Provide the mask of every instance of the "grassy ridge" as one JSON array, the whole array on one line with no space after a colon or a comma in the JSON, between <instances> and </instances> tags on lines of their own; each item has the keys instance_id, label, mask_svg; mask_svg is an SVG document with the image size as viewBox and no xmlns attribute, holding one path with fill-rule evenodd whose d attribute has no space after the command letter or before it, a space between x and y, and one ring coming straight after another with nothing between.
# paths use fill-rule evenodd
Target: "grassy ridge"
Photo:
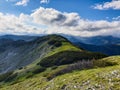
<instances>
[{"instance_id":1,"label":"grassy ridge","mask_svg":"<svg viewBox=\"0 0 120 90\"><path fill-rule=\"evenodd\" d=\"M120 62L119 60L120 56L113 56L115 57L110 57L102 59L100 60L106 60L112 62L110 61L114 60L119 64L117 65L101 68L99 68L87 70L78 71L80 70L74 71L72 72L67 74L61 75L49 81L44 77L45 73L51 72L51 71L50 67L46 72L38 74L36 76L29 78L22 82L17 83L12 85L1 88L1 90L18 90L16 89L23 90L39 90L37 89L43 90L47 90L45 89L52 90L59 90L63 89L76 90L87 90L91 89L100 90L110 90L108 89L118 90L120 89L119 84L120 86ZM61 66L54 70L56 70L62 68ZM64 65L63 67L65 67Z\"/></svg>"},{"instance_id":2,"label":"grassy ridge","mask_svg":"<svg viewBox=\"0 0 120 90\"><path fill-rule=\"evenodd\" d=\"M109 57L105 58L95 61L94 62L95 65L99 67L104 67L109 66L120 65L120 56L111 56L113 57Z\"/></svg>"},{"instance_id":3,"label":"grassy ridge","mask_svg":"<svg viewBox=\"0 0 120 90\"><path fill-rule=\"evenodd\" d=\"M39 65L40 63L41 66L48 67L56 65L58 66L59 65L69 64L84 60L86 60L99 59L107 56L99 53L94 53L83 51L74 51L70 50L72 51L63 51L50 56L42 59L38 64Z\"/></svg>"}]
</instances>

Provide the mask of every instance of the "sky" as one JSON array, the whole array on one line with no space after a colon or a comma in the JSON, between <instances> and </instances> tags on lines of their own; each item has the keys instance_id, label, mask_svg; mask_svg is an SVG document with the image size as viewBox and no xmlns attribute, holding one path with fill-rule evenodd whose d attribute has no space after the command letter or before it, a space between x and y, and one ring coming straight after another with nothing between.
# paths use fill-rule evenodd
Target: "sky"
<instances>
[{"instance_id":1,"label":"sky","mask_svg":"<svg viewBox=\"0 0 120 90\"><path fill-rule=\"evenodd\" d=\"M85 37L102 35L106 36L107 35L111 35L116 37L120 37L120 0L0 0L0 35L10 34L21 35L31 35L50 34L67 34L77 36L85 36Z\"/></svg>"}]
</instances>

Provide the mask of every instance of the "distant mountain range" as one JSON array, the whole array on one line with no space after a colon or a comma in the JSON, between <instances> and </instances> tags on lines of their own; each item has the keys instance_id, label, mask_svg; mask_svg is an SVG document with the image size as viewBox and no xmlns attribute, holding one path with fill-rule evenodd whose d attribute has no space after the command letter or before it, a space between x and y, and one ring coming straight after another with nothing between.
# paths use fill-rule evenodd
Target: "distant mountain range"
<instances>
[{"instance_id":1,"label":"distant mountain range","mask_svg":"<svg viewBox=\"0 0 120 90\"><path fill-rule=\"evenodd\" d=\"M73 43L84 49L90 51L94 52L98 52L103 53L109 55L120 55L120 45L114 45L116 44L108 45L96 45L86 44L78 42L75 42L77 43Z\"/></svg>"},{"instance_id":2,"label":"distant mountain range","mask_svg":"<svg viewBox=\"0 0 120 90\"><path fill-rule=\"evenodd\" d=\"M120 44L120 38L111 36L98 36L88 37L84 37L76 36L66 35L62 34L62 36L66 37L67 39L74 43L77 42L84 43L85 44L98 45L116 45Z\"/></svg>"},{"instance_id":3,"label":"distant mountain range","mask_svg":"<svg viewBox=\"0 0 120 90\"><path fill-rule=\"evenodd\" d=\"M37 38L37 36L33 36L21 35L2 35L4 36L0 36L0 39L11 39L15 41L20 40L30 41L33 40Z\"/></svg>"},{"instance_id":4,"label":"distant mountain range","mask_svg":"<svg viewBox=\"0 0 120 90\"><path fill-rule=\"evenodd\" d=\"M73 43L78 46L86 50L90 51L103 53L109 55L120 55L120 38L111 36L102 36L86 37L81 37L68 35L60 34L65 37ZM35 36L28 36L22 35L24 36L10 35L3 35L5 36L0 36L0 44L3 43L1 44L5 43L10 42L8 43L15 41L22 40L27 41L31 41L39 37L43 36L45 35Z\"/></svg>"},{"instance_id":5,"label":"distant mountain range","mask_svg":"<svg viewBox=\"0 0 120 90\"><path fill-rule=\"evenodd\" d=\"M101 36L87 37L81 37L66 35L62 35L65 37L73 43L78 46L86 50L94 52L98 52L103 53L109 55L120 55L120 38L111 36Z\"/></svg>"},{"instance_id":6,"label":"distant mountain range","mask_svg":"<svg viewBox=\"0 0 120 90\"><path fill-rule=\"evenodd\" d=\"M120 38L111 36L100 36L86 37L75 36L63 34L60 34L60 35L65 37L72 42L80 42L85 44L100 45L115 45L118 44L116 45L120 44ZM11 39L16 41L17 40L21 40L30 41L36 39L37 37L46 36L46 35L33 36L23 35L2 35L4 36L0 36L0 39Z\"/></svg>"}]
</instances>

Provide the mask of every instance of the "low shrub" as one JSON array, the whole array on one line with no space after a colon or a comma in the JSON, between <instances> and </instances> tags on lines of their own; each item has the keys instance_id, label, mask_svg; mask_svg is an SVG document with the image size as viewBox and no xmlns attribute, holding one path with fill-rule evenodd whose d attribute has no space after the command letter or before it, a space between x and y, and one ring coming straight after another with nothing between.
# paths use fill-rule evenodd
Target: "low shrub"
<instances>
[{"instance_id":1,"label":"low shrub","mask_svg":"<svg viewBox=\"0 0 120 90\"><path fill-rule=\"evenodd\" d=\"M23 67L20 67L19 70L23 69Z\"/></svg>"},{"instance_id":2,"label":"low shrub","mask_svg":"<svg viewBox=\"0 0 120 90\"><path fill-rule=\"evenodd\" d=\"M13 71L9 72L6 72L8 73L2 74L0 76L0 82L4 81L6 78L13 74Z\"/></svg>"},{"instance_id":3,"label":"low shrub","mask_svg":"<svg viewBox=\"0 0 120 90\"><path fill-rule=\"evenodd\" d=\"M40 67L38 68L33 71L32 72L32 73L37 74L42 72L46 70L46 68L44 67Z\"/></svg>"},{"instance_id":4,"label":"low shrub","mask_svg":"<svg viewBox=\"0 0 120 90\"><path fill-rule=\"evenodd\" d=\"M96 60L92 63L94 63L94 66L98 67L102 67L111 66L118 65L118 63L116 62L112 62L108 60Z\"/></svg>"},{"instance_id":5,"label":"low shrub","mask_svg":"<svg viewBox=\"0 0 120 90\"><path fill-rule=\"evenodd\" d=\"M53 70L59 68L57 67L59 66L54 66L50 68Z\"/></svg>"},{"instance_id":6,"label":"low shrub","mask_svg":"<svg viewBox=\"0 0 120 90\"><path fill-rule=\"evenodd\" d=\"M52 40L48 41L49 46L50 45L54 45L55 47L59 47L63 44L61 43L63 42L55 40Z\"/></svg>"},{"instance_id":7,"label":"low shrub","mask_svg":"<svg viewBox=\"0 0 120 90\"><path fill-rule=\"evenodd\" d=\"M83 52L77 51L65 51L58 53L51 56L45 58L40 61L37 65L42 65L40 66L47 67L56 66L68 64L74 63L80 61L84 59L85 60L92 60L93 58L97 59L101 58L106 57L106 55L97 53L93 53L82 51Z\"/></svg>"},{"instance_id":8,"label":"low shrub","mask_svg":"<svg viewBox=\"0 0 120 90\"><path fill-rule=\"evenodd\" d=\"M16 78L18 74L19 73L16 73L12 74L5 79L5 82L9 82Z\"/></svg>"},{"instance_id":9,"label":"low shrub","mask_svg":"<svg viewBox=\"0 0 120 90\"><path fill-rule=\"evenodd\" d=\"M34 76L34 74L30 72L31 73L27 74L26 78L30 78Z\"/></svg>"},{"instance_id":10,"label":"low shrub","mask_svg":"<svg viewBox=\"0 0 120 90\"><path fill-rule=\"evenodd\" d=\"M52 72L46 76L48 80L50 80L57 76L64 74L69 73L75 70L81 70L86 69L90 69L94 67L93 62L92 60L83 60L81 61L80 61L71 65L69 65L66 67L58 71L52 73Z\"/></svg>"},{"instance_id":11,"label":"low shrub","mask_svg":"<svg viewBox=\"0 0 120 90\"><path fill-rule=\"evenodd\" d=\"M55 47L59 47L62 46L62 43L58 41L58 43L57 41L54 45Z\"/></svg>"},{"instance_id":12,"label":"low shrub","mask_svg":"<svg viewBox=\"0 0 120 90\"><path fill-rule=\"evenodd\" d=\"M47 44L51 45L55 44L57 41L55 40L51 40L47 42L49 43Z\"/></svg>"}]
</instances>

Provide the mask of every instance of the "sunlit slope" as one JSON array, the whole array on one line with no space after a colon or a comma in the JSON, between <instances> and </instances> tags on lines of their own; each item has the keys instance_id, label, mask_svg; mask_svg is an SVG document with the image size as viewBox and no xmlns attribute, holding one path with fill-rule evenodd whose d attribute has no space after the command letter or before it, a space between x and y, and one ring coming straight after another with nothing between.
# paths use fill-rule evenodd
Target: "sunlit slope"
<instances>
[{"instance_id":1,"label":"sunlit slope","mask_svg":"<svg viewBox=\"0 0 120 90\"><path fill-rule=\"evenodd\" d=\"M119 90L120 88L120 56L113 56L115 57L110 57L102 59L100 60L105 60L109 62L109 61L111 62L115 60L115 63L116 61L117 65L110 66L106 66L103 68L99 68L99 67L94 69L84 70L79 71L79 70L73 72L58 76L53 79L48 81L46 77L44 76L45 74L45 72L43 73L38 74L33 77L27 79L21 82L17 82L12 85L6 86L0 89L3 90L35 90L67 90L94 90L92 89L99 90L107 90L111 89L115 90ZM47 69L46 73L50 71L50 68L48 71ZM57 69L59 69L58 67Z\"/></svg>"}]
</instances>

